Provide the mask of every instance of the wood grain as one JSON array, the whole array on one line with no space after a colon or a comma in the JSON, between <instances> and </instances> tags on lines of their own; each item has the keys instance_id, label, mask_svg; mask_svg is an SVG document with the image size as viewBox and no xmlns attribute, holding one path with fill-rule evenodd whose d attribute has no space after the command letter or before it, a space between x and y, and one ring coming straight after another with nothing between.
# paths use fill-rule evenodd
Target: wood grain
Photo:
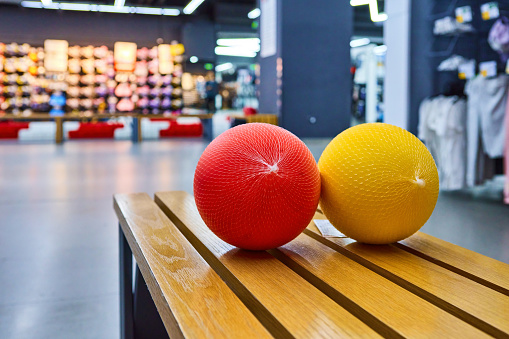
<instances>
[{"instance_id":1,"label":"wood grain","mask_svg":"<svg viewBox=\"0 0 509 339\"><path fill-rule=\"evenodd\" d=\"M410 252L436 264L444 267L508 296L509 296L509 265L453 244L447 242L424 233L418 232L412 236L394 245L400 248Z\"/></svg>"},{"instance_id":2,"label":"wood grain","mask_svg":"<svg viewBox=\"0 0 509 339\"><path fill-rule=\"evenodd\" d=\"M344 295L368 312L393 329L402 336L414 338L478 338L490 336L430 303L422 299L403 288L304 234L292 241L276 250L268 251L316 286L334 300Z\"/></svg>"},{"instance_id":3,"label":"wood grain","mask_svg":"<svg viewBox=\"0 0 509 339\"><path fill-rule=\"evenodd\" d=\"M271 337L269 333L198 253L147 194L131 194L127 195L114 195L114 206L123 231L131 248L166 328L171 338L237 338L241 337L262 338Z\"/></svg>"},{"instance_id":4,"label":"wood grain","mask_svg":"<svg viewBox=\"0 0 509 339\"><path fill-rule=\"evenodd\" d=\"M393 245L365 245L348 238L326 238L321 237L315 225L310 225L304 232L308 235L401 286L413 293L493 336L502 338L509 338L509 297L455 273L445 268L399 248ZM323 215L316 213L315 219L325 219Z\"/></svg>"},{"instance_id":5,"label":"wood grain","mask_svg":"<svg viewBox=\"0 0 509 339\"><path fill-rule=\"evenodd\" d=\"M364 323L340 306L268 253L263 251L255 252L240 250L224 242L218 238L209 230L200 217L193 199L190 195L184 192L164 192L156 194L156 202L208 262L221 276L245 303L251 303L253 298L266 308L287 330L291 335L300 338L325 337L378 337L379 335ZM250 304L250 309L254 310L261 305ZM396 336L392 331L388 331L385 336Z\"/></svg>"}]
</instances>

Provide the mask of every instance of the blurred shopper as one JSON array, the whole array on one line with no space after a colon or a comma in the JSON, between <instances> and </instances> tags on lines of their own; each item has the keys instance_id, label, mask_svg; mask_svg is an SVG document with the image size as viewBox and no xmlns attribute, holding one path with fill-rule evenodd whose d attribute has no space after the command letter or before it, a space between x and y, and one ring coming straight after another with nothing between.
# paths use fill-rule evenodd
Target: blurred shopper
<instances>
[{"instance_id":1,"label":"blurred shopper","mask_svg":"<svg viewBox=\"0 0 509 339\"><path fill-rule=\"evenodd\" d=\"M219 90L217 82L215 81L215 77L213 72L209 72L206 77L205 90L205 94L206 106L209 113L216 113L215 100Z\"/></svg>"}]
</instances>

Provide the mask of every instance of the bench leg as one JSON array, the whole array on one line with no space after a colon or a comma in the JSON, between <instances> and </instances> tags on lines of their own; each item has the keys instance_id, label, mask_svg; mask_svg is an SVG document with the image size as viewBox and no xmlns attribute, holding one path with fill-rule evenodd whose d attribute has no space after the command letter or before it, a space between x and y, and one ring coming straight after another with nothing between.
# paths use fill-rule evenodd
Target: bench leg
<instances>
[{"instance_id":1,"label":"bench leg","mask_svg":"<svg viewBox=\"0 0 509 339\"><path fill-rule=\"evenodd\" d=\"M55 118L56 130L56 135L55 140L56 144L62 144L63 142L63 118L59 117L57 117Z\"/></svg>"},{"instance_id":2,"label":"bench leg","mask_svg":"<svg viewBox=\"0 0 509 339\"><path fill-rule=\"evenodd\" d=\"M137 264L136 266L136 270L134 290L134 333L136 339L164 339L169 338L168 334L160 317L159 313L151 296L145 281Z\"/></svg>"},{"instance_id":3,"label":"bench leg","mask_svg":"<svg viewBox=\"0 0 509 339\"><path fill-rule=\"evenodd\" d=\"M134 339L133 295L132 288L132 252L130 248L120 225L119 226L119 246L120 290L120 339Z\"/></svg>"}]
</instances>

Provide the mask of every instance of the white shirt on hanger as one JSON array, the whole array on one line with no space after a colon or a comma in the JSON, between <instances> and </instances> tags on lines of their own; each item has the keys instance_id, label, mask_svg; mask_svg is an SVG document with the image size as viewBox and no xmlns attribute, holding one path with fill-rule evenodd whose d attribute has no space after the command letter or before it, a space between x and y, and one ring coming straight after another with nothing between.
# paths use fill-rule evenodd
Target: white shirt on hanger
<instances>
[{"instance_id":1,"label":"white shirt on hanger","mask_svg":"<svg viewBox=\"0 0 509 339\"><path fill-rule=\"evenodd\" d=\"M489 158L493 158L502 157L504 148L505 136L505 110L507 99L507 94L509 83L509 77L506 75L500 75L494 78L487 78L478 76L468 81L464 90L468 96L467 121L467 185L470 187L483 183L484 180L492 178L494 174L494 165Z\"/></svg>"},{"instance_id":2,"label":"white shirt on hanger","mask_svg":"<svg viewBox=\"0 0 509 339\"><path fill-rule=\"evenodd\" d=\"M420 117L418 129L418 135L420 139L424 140L427 146L435 160L439 172L440 188L446 190L456 190L464 188L465 184L466 162L466 101L455 96L453 97L439 96L437 97L424 100L421 104L419 114Z\"/></svg>"}]
</instances>

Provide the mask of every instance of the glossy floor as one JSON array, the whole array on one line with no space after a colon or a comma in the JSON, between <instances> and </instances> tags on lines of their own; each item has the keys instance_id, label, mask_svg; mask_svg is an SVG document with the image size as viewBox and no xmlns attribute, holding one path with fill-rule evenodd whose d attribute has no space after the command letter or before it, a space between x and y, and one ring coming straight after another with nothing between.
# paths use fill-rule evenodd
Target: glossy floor
<instances>
[{"instance_id":1,"label":"glossy floor","mask_svg":"<svg viewBox=\"0 0 509 339\"><path fill-rule=\"evenodd\" d=\"M136 145L126 141L101 141L69 142L63 145L0 143L0 338L95 338L118 338L119 331L118 280L118 232L116 219L112 206L112 194L118 192L146 192L150 194L162 190L183 190L191 192L194 167L207 144L200 140L175 140L171 141L147 142ZM500 203L472 198L467 195L442 194L433 215L423 230L434 235L492 257L509 263L509 209ZM306 140L315 156L319 156L329 140Z\"/></svg>"}]
</instances>

